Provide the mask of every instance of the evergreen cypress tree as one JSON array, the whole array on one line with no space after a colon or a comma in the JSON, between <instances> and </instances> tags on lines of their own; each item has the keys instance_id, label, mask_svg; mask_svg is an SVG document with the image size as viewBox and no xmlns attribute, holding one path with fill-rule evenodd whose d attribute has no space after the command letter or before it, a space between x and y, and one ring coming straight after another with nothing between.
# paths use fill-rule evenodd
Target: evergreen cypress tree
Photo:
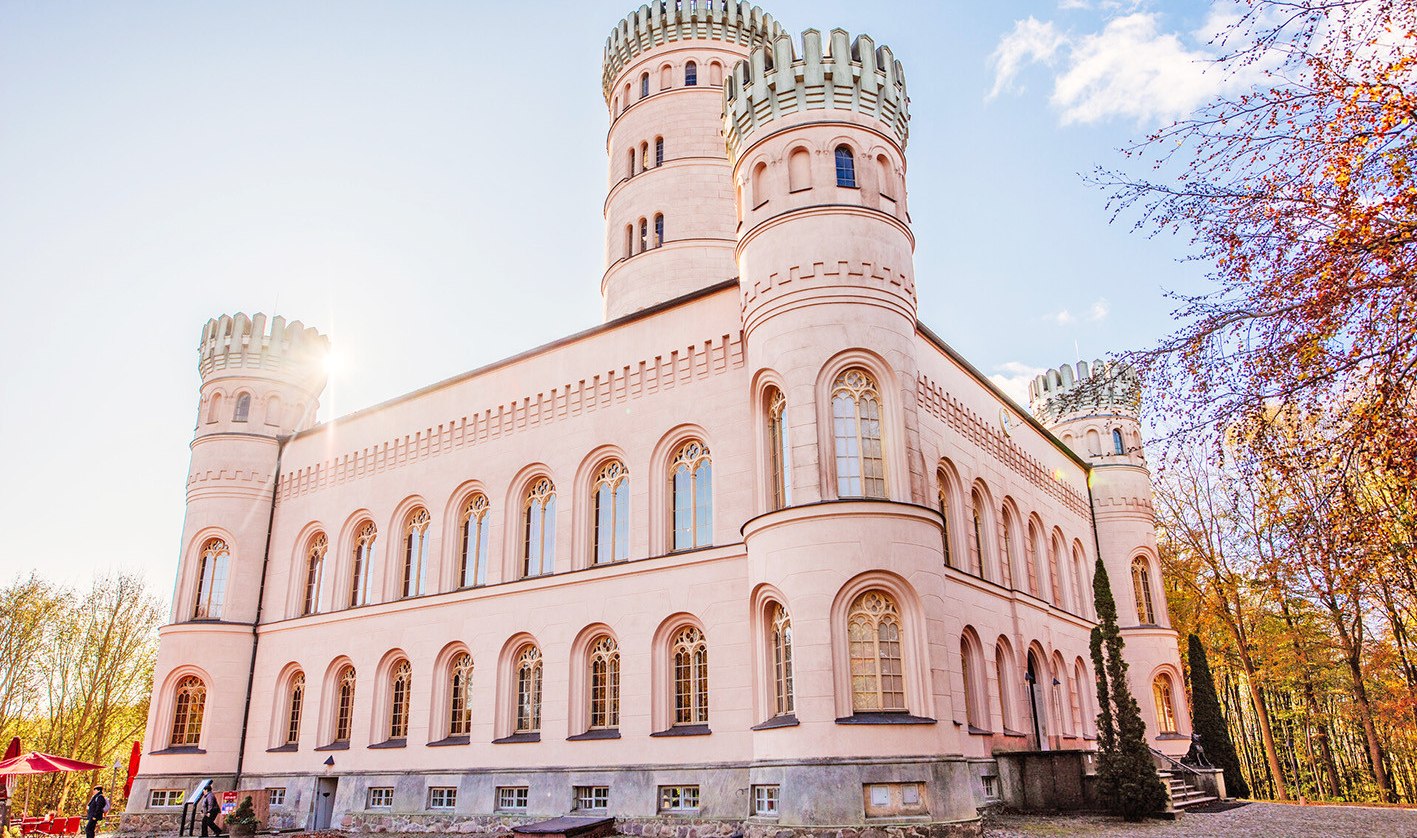
<instances>
[{"instance_id":1,"label":"evergreen cypress tree","mask_svg":"<svg viewBox=\"0 0 1417 838\"><path fill-rule=\"evenodd\" d=\"M1188 640L1188 657L1190 669L1193 726L1208 757L1215 766L1223 770L1227 791L1232 797L1250 798L1250 790L1242 773L1237 753L1221 709L1205 650L1196 634L1190 634Z\"/></svg>"},{"instance_id":2,"label":"evergreen cypress tree","mask_svg":"<svg viewBox=\"0 0 1417 838\"><path fill-rule=\"evenodd\" d=\"M1099 624L1091 631L1091 654L1098 681L1099 793L1111 811L1133 821L1162 812L1166 806L1167 797L1145 738L1145 727L1139 707L1128 686L1126 675L1128 666L1122 655L1124 643L1118 627L1116 607L1105 567L1099 556L1094 575L1094 595Z\"/></svg>"}]
</instances>

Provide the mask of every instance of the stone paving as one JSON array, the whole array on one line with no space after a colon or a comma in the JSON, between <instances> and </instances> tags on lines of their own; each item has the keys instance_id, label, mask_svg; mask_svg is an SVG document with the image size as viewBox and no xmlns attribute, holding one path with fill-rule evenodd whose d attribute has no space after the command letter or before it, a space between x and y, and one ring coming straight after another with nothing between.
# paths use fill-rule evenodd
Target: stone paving
<instances>
[{"instance_id":1,"label":"stone paving","mask_svg":"<svg viewBox=\"0 0 1417 838\"><path fill-rule=\"evenodd\" d=\"M993 816L986 821L985 838L1040 838L1044 836L1078 836L1084 838L1295 838L1417 838L1417 810L1355 806L1310 805L1301 806L1256 802L1223 812L1183 814L1175 821L1150 821L1132 825L1118 819L1093 816Z\"/></svg>"}]
</instances>

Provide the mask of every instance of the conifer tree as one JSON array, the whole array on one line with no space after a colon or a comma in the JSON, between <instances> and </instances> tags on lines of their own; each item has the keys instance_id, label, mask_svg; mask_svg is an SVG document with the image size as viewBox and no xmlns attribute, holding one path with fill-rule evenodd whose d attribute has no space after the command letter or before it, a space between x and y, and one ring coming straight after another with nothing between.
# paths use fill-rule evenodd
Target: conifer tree
<instances>
[{"instance_id":1,"label":"conifer tree","mask_svg":"<svg viewBox=\"0 0 1417 838\"><path fill-rule=\"evenodd\" d=\"M1225 719L1222 713L1206 653L1197 635L1191 633L1188 638L1188 658L1190 666L1191 696L1193 729L1200 737L1201 744L1212 763L1223 770L1227 792L1233 797L1250 798L1250 791L1242 773L1238 757Z\"/></svg>"},{"instance_id":2,"label":"conifer tree","mask_svg":"<svg viewBox=\"0 0 1417 838\"><path fill-rule=\"evenodd\" d=\"M1166 806L1167 797L1145 738L1145 727L1139 707L1128 686L1126 675L1128 666L1122 655L1124 643L1118 627L1116 607L1105 567L1099 556L1094 575L1094 595L1099 624L1092 631L1090 647L1098 684L1099 793L1110 811L1132 821L1162 812Z\"/></svg>"}]
</instances>

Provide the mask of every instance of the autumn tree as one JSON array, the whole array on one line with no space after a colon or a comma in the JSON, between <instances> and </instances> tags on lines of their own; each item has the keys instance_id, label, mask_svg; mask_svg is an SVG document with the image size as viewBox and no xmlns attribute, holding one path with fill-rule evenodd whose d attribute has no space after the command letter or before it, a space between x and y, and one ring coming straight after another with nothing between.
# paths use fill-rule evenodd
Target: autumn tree
<instances>
[{"instance_id":1,"label":"autumn tree","mask_svg":"<svg viewBox=\"0 0 1417 838\"><path fill-rule=\"evenodd\" d=\"M1188 638L1188 661L1190 673L1192 721L1194 730L1200 737L1201 743L1212 762L1224 771L1227 792L1233 797L1250 798L1250 792L1242 771L1228 727L1222 712L1208 660L1200 639L1193 633Z\"/></svg>"}]
</instances>

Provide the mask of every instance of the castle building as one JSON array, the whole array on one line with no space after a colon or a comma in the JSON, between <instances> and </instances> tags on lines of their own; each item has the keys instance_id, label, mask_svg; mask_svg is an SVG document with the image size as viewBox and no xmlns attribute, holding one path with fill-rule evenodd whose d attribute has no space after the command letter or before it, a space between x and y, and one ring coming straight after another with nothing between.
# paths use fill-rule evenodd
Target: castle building
<instances>
[{"instance_id":1,"label":"castle building","mask_svg":"<svg viewBox=\"0 0 1417 838\"><path fill-rule=\"evenodd\" d=\"M932 834L976 834L978 808L1000 797L997 752L1094 748L1096 696L1089 652L1094 564L1100 553L1122 615L1132 682L1156 749L1184 753L1190 731L1176 643L1160 583L1135 379L1105 364L1062 366L1037 380L1025 413L918 320L905 158L909 119L904 69L889 48L839 30L791 37L764 11L733 0L657 1L620 21L606 44L602 82L610 121L603 325L320 425L315 422L328 340L302 323L237 314L209 321L198 345L201 388L172 618L162 631L144 756L124 828L170 825L194 784L270 790L272 826L380 831L482 831L564 813L613 815L631 834L759 834L904 822Z\"/></svg>"}]
</instances>

